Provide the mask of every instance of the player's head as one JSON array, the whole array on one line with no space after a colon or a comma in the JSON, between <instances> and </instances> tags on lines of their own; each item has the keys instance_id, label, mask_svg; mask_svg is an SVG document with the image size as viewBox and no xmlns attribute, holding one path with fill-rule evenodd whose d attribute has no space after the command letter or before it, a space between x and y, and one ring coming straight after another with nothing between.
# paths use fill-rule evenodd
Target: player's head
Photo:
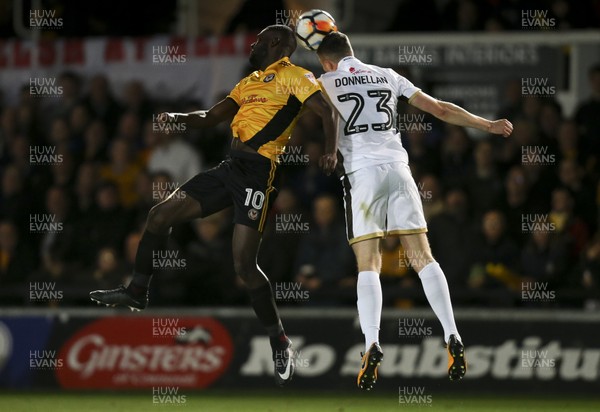
<instances>
[{"instance_id":1,"label":"player's head","mask_svg":"<svg viewBox=\"0 0 600 412\"><path fill-rule=\"evenodd\" d=\"M282 58L291 56L295 50L297 45L294 32L290 27L283 25L272 25L267 27L259 33L256 40L251 46L252 50L249 59L253 67L257 69L264 69L274 62Z\"/></svg>"},{"instance_id":2,"label":"player's head","mask_svg":"<svg viewBox=\"0 0 600 412\"><path fill-rule=\"evenodd\" d=\"M348 38L346 35L340 32L331 32L323 39L317 50L317 54L323 68L327 72L333 71L337 70L337 65L339 61L345 57L354 55L352 47Z\"/></svg>"}]
</instances>

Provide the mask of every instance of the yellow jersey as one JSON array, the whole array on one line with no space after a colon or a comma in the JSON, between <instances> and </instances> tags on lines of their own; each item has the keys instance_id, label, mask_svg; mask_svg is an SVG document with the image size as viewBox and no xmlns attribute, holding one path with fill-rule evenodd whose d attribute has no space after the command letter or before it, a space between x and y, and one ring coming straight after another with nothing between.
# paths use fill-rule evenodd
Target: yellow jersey
<instances>
[{"instance_id":1,"label":"yellow jersey","mask_svg":"<svg viewBox=\"0 0 600 412\"><path fill-rule=\"evenodd\" d=\"M240 81L227 96L236 102L239 108L231 124L233 136L257 151L261 155L277 162L278 155L282 154L286 144L296 123L303 104L309 97L320 90L320 86L311 72L290 62L289 58L285 57L270 65L263 71L255 71Z\"/></svg>"}]
</instances>

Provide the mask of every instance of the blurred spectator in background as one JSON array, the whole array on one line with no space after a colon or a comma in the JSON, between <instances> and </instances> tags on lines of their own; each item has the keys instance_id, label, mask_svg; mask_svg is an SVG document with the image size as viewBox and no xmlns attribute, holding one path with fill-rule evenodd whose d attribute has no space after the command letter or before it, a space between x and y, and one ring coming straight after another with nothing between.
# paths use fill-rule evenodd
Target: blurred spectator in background
<instances>
[{"instance_id":1,"label":"blurred spectator in background","mask_svg":"<svg viewBox=\"0 0 600 412\"><path fill-rule=\"evenodd\" d=\"M83 102L87 105L93 117L102 121L107 126L109 135L113 134L119 119L121 111L119 105L112 95L107 78L102 75L96 75L89 81L89 93L83 98Z\"/></svg>"},{"instance_id":2,"label":"blurred spectator in background","mask_svg":"<svg viewBox=\"0 0 600 412\"><path fill-rule=\"evenodd\" d=\"M392 306L402 308L409 308L414 306L413 299L398 297L397 294L409 291L415 294L422 294L420 282L418 282L418 277L410 267L409 258L400 241L400 237L396 236L391 236L382 239L381 245L382 259L381 275L380 275L383 293L383 301L385 306Z\"/></svg>"},{"instance_id":3,"label":"blurred spectator in background","mask_svg":"<svg viewBox=\"0 0 600 412\"><path fill-rule=\"evenodd\" d=\"M186 255L190 262L183 279L178 280L187 284L185 300L188 304L196 306L207 306L229 304L238 304L246 302L247 297L244 284L235 274L232 255L230 226L231 210L226 209L205 218L196 220L192 222L195 233L197 238L186 245Z\"/></svg>"},{"instance_id":4,"label":"blurred spectator in background","mask_svg":"<svg viewBox=\"0 0 600 412\"><path fill-rule=\"evenodd\" d=\"M563 120L558 128L557 137L557 147L558 161L563 160L576 160L582 165L586 164L585 159L587 155L584 148L582 151L581 143L576 122L572 120Z\"/></svg>"},{"instance_id":5,"label":"blurred spectator in background","mask_svg":"<svg viewBox=\"0 0 600 412\"><path fill-rule=\"evenodd\" d=\"M26 191L24 178L18 168L14 165L10 164L3 169L0 192L0 220L9 220L15 223L24 231L27 224L27 210L24 205L30 204L30 197Z\"/></svg>"},{"instance_id":6,"label":"blurred spectator in background","mask_svg":"<svg viewBox=\"0 0 600 412\"><path fill-rule=\"evenodd\" d=\"M79 103L80 99L82 84L82 79L76 73L69 71L65 71L60 74L57 80L58 86L62 88L61 99L55 99L49 109L45 113L48 117L44 120L44 124L48 125L52 119L59 117L66 118L71 112L74 107Z\"/></svg>"},{"instance_id":7,"label":"blurred spectator in background","mask_svg":"<svg viewBox=\"0 0 600 412\"><path fill-rule=\"evenodd\" d=\"M477 289L517 291L521 284L521 280L518 274L519 255L519 249L516 243L506 235L506 222L503 214L496 209L485 213L482 219L480 240L474 244L474 262L470 272L468 284L470 288ZM498 303L506 304L513 302L505 301L507 294L498 293L492 298Z\"/></svg>"},{"instance_id":8,"label":"blurred spectator in background","mask_svg":"<svg viewBox=\"0 0 600 412\"><path fill-rule=\"evenodd\" d=\"M526 236L521 230L521 224L524 216L537 211L529 197L529 184L522 166L513 166L508 172L505 178L504 185L504 197L500 203L500 207L505 217L507 231L509 236L521 246L526 240Z\"/></svg>"},{"instance_id":9,"label":"blurred spectator in background","mask_svg":"<svg viewBox=\"0 0 600 412\"><path fill-rule=\"evenodd\" d=\"M446 135L441 144L441 175L446 186L461 183L470 167L471 155L471 142L466 132L466 128L450 125L446 127Z\"/></svg>"},{"instance_id":10,"label":"blurred spectator in background","mask_svg":"<svg viewBox=\"0 0 600 412\"><path fill-rule=\"evenodd\" d=\"M575 272L577 282L580 282L586 292L586 299L583 303L585 308L589 310L596 310L600 309L600 233L597 233L587 247L580 260Z\"/></svg>"},{"instance_id":11,"label":"blurred spectator in background","mask_svg":"<svg viewBox=\"0 0 600 412\"><path fill-rule=\"evenodd\" d=\"M141 122L152 117L152 105L150 100L147 95L142 82L138 80L132 80L124 86L122 103L123 102L125 112L134 113Z\"/></svg>"},{"instance_id":12,"label":"blurred spectator in background","mask_svg":"<svg viewBox=\"0 0 600 412\"><path fill-rule=\"evenodd\" d=\"M29 273L34 269L35 265L33 257L28 245L20 241L18 229L14 223L6 220L0 222L0 285L4 287L24 281Z\"/></svg>"},{"instance_id":13,"label":"blurred spectator in background","mask_svg":"<svg viewBox=\"0 0 600 412\"><path fill-rule=\"evenodd\" d=\"M428 221L435 216L443 212L444 208L444 201L440 181L435 175L427 174L418 179L418 186L420 184L423 209L426 221Z\"/></svg>"},{"instance_id":14,"label":"blurred spectator in background","mask_svg":"<svg viewBox=\"0 0 600 412\"><path fill-rule=\"evenodd\" d=\"M226 158L229 152L232 137L230 125L230 121L224 121L213 127L202 129L192 129L188 130L185 139L195 147L197 152L202 153L202 160L204 164L203 168L208 169L217 165ZM186 106L183 112L190 112L200 110L204 107L203 103L198 103ZM228 93L225 93L218 101L225 99Z\"/></svg>"},{"instance_id":15,"label":"blurred spectator in background","mask_svg":"<svg viewBox=\"0 0 600 412\"><path fill-rule=\"evenodd\" d=\"M565 277L568 268L567 263L567 250L566 245L563 239L554 235L551 231L541 227L531 231L529 238L521 252L520 265L520 272L524 282L548 282L551 289L555 289L559 287L568 285L570 282Z\"/></svg>"},{"instance_id":16,"label":"blurred spectator in background","mask_svg":"<svg viewBox=\"0 0 600 412\"><path fill-rule=\"evenodd\" d=\"M68 120L68 118L64 117L58 117L53 119L50 126L49 133L47 137L47 141L52 145L63 148L74 149L72 145L71 138L71 132Z\"/></svg>"},{"instance_id":17,"label":"blurred spectator in background","mask_svg":"<svg viewBox=\"0 0 600 412\"><path fill-rule=\"evenodd\" d=\"M78 169L76 176L76 181L74 187L74 192L76 199L76 203L75 208L80 216L92 211L95 206L95 192L99 182L99 175L97 165L91 162L81 163Z\"/></svg>"},{"instance_id":18,"label":"blurred spectator in background","mask_svg":"<svg viewBox=\"0 0 600 412\"><path fill-rule=\"evenodd\" d=\"M111 182L103 182L97 189L95 198L97 206L94 211L88 214L82 223L86 241L82 252L82 256L85 262L89 264L95 260L97 252L102 248L109 247L115 250L122 250L122 246L124 239L130 228L131 222L129 215L123 209L120 204L117 186Z\"/></svg>"},{"instance_id":19,"label":"blurred spectator in background","mask_svg":"<svg viewBox=\"0 0 600 412\"><path fill-rule=\"evenodd\" d=\"M520 116L514 120L522 120L531 122L536 125L540 116L542 105L542 98L534 95L527 96L521 96L522 104L522 108Z\"/></svg>"},{"instance_id":20,"label":"blurred spectator in background","mask_svg":"<svg viewBox=\"0 0 600 412\"><path fill-rule=\"evenodd\" d=\"M86 234L79 233L74 221L71 210L72 206L69 194L65 188L58 186L52 186L46 193L46 198L44 215L48 217L54 222L58 224L56 230L52 229L46 229L39 231L40 241L40 258L50 254L55 258L53 261L75 262L79 260L78 247L81 242L81 237Z\"/></svg>"},{"instance_id":21,"label":"blurred spectator in background","mask_svg":"<svg viewBox=\"0 0 600 412\"><path fill-rule=\"evenodd\" d=\"M347 241L344 224L338 216L338 200L331 195L321 195L315 199L314 204L313 216L314 220L310 226L310 233L301 239L296 261L295 280L301 283L305 290L311 291L310 303L316 302L338 304L342 303L341 296L334 292L342 288L353 288L355 284L355 263L352 250ZM311 292L323 291L328 294L320 296Z\"/></svg>"},{"instance_id":22,"label":"blurred spectator in background","mask_svg":"<svg viewBox=\"0 0 600 412\"><path fill-rule=\"evenodd\" d=\"M564 160L558 164L558 175L560 184L569 190L574 200L574 206L573 213L587 223L590 232L594 232L597 226L596 217L597 219L597 210L595 206L595 198L596 194L593 185L585 179L583 168L574 158L570 160Z\"/></svg>"},{"instance_id":23,"label":"blurred spectator in background","mask_svg":"<svg viewBox=\"0 0 600 412\"><path fill-rule=\"evenodd\" d=\"M443 268L449 284L460 287L465 285L471 264L472 253L464 253L465 247L469 247L475 243L475 231L469 213L468 197L463 189L457 187L448 189L445 195L445 207L443 212L435 216L428 224L428 236L433 255Z\"/></svg>"},{"instance_id":24,"label":"blurred spectator in background","mask_svg":"<svg viewBox=\"0 0 600 412\"><path fill-rule=\"evenodd\" d=\"M107 287L116 283L125 283L126 274L124 266L120 260L116 250L110 247L98 249L94 264L91 270L91 276L86 284L87 289L95 287Z\"/></svg>"},{"instance_id":25,"label":"blurred spectator in background","mask_svg":"<svg viewBox=\"0 0 600 412\"><path fill-rule=\"evenodd\" d=\"M541 142L545 145L549 145L551 153L556 151L557 133L562 120L562 109L558 102L554 100L550 100L543 103L540 110L539 121L541 138Z\"/></svg>"},{"instance_id":26,"label":"blurred spectator in background","mask_svg":"<svg viewBox=\"0 0 600 412\"><path fill-rule=\"evenodd\" d=\"M100 172L100 177L105 180L112 182L117 186L121 203L124 207L128 208L134 205L137 200L137 194L135 190L135 185L136 179L142 167L134 160L133 151L130 142L122 138L114 139L110 148L110 162L101 167Z\"/></svg>"},{"instance_id":27,"label":"blurred spectator in background","mask_svg":"<svg viewBox=\"0 0 600 412\"><path fill-rule=\"evenodd\" d=\"M591 94L589 98L583 101L578 107L576 111L575 119L580 127L586 149L590 150L595 154L597 160L600 153L600 143L599 143L600 129L600 62L591 67L588 73L588 78L590 86L589 90Z\"/></svg>"},{"instance_id":28,"label":"blurred spectator in background","mask_svg":"<svg viewBox=\"0 0 600 412\"><path fill-rule=\"evenodd\" d=\"M15 108L11 107L5 107L0 113L0 165L7 163L9 159L8 155L10 146L16 137L17 135L17 125L16 118L17 112Z\"/></svg>"},{"instance_id":29,"label":"blurred spectator in background","mask_svg":"<svg viewBox=\"0 0 600 412\"><path fill-rule=\"evenodd\" d=\"M509 80L504 88L504 101L503 105L496 116L496 118L516 119L520 116L522 109L522 98L523 100L521 85L521 79L519 78ZM504 139L500 140L504 142Z\"/></svg>"},{"instance_id":30,"label":"blurred spectator in background","mask_svg":"<svg viewBox=\"0 0 600 412\"><path fill-rule=\"evenodd\" d=\"M116 138L123 139L133 148L138 149L143 145L142 136L142 129L141 120L136 112L129 111L123 113L120 118L118 124L116 133Z\"/></svg>"},{"instance_id":31,"label":"blurred spectator in background","mask_svg":"<svg viewBox=\"0 0 600 412\"><path fill-rule=\"evenodd\" d=\"M153 206L160 200L155 193L155 181L162 175L158 174L151 175L143 169L136 177L135 186L137 201L132 210L135 215L134 222L138 225L144 225L146 220L147 215L152 206Z\"/></svg>"},{"instance_id":32,"label":"blurred spectator in background","mask_svg":"<svg viewBox=\"0 0 600 412\"><path fill-rule=\"evenodd\" d=\"M494 159L493 144L488 140L482 140L476 143L473 155L474 159L474 163L466 177L466 185L473 216L479 218L487 211L495 207L501 199L503 187L501 179Z\"/></svg>"},{"instance_id":33,"label":"blurred spectator in background","mask_svg":"<svg viewBox=\"0 0 600 412\"><path fill-rule=\"evenodd\" d=\"M178 187L202 171L202 162L200 157L191 144L184 141L182 137L178 136L173 133L167 134L163 132L157 132L156 144L153 148L148 160L147 168L150 173L161 171L168 172Z\"/></svg>"},{"instance_id":34,"label":"blurred spectator in background","mask_svg":"<svg viewBox=\"0 0 600 412\"><path fill-rule=\"evenodd\" d=\"M417 129L409 129L402 133L402 143L409 155L410 161L410 167L414 175L433 174L440 177L440 155L436 148L428 146L426 142L427 136L425 132Z\"/></svg>"},{"instance_id":35,"label":"blurred spectator in background","mask_svg":"<svg viewBox=\"0 0 600 412\"><path fill-rule=\"evenodd\" d=\"M323 153L323 149L321 144L313 141L304 142L304 153L309 161L305 166L292 169L290 166L286 170L286 183L288 187L293 188L295 194L300 203L301 208L310 211L315 200L320 195L333 193L337 194L341 192L341 186L337 178L332 175L328 176L323 174L318 164L319 160Z\"/></svg>"},{"instance_id":36,"label":"blurred spectator in background","mask_svg":"<svg viewBox=\"0 0 600 412\"><path fill-rule=\"evenodd\" d=\"M553 225L554 230L568 243L568 255L571 262L576 261L581 253L584 249L589 236L589 230L585 223L578 217L574 213L574 200L568 189L563 187L558 187L552 193L552 198L551 209L549 215L549 220Z\"/></svg>"},{"instance_id":37,"label":"blurred spectator in background","mask_svg":"<svg viewBox=\"0 0 600 412\"><path fill-rule=\"evenodd\" d=\"M87 127L84 136L84 149L82 155L83 161L104 162L107 160L107 152L108 140L106 134L106 128L103 122L99 120L95 120Z\"/></svg>"},{"instance_id":38,"label":"blurred spectator in background","mask_svg":"<svg viewBox=\"0 0 600 412\"><path fill-rule=\"evenodd\" d=\"M55 290L63 291L63 295L60 302L43 300L39 302L28 300L28 304L39 304L45 306L58 306L58 303L69 305L76 303L81 303L82 299L76 299L73 292L67 294L64 292L66 287L77 286L81 285L83 279L74 279L73 274L78 268L68 264L62 260L60 256L53 254L45 254L41 260L41 264L40 268L27 277L29 282L54 282L54 286Z\"/></svg>"},{"instance_id":39,"label":"blurred spectator in background","mask_svg":"<svg viewBox=\"0 0 600 412\"><path fill-rule=\"evenodd\" d=\"M69 125L71 132L71 145L72 151L79 156L83 151L85 146L85 133L91 121L89 110L84 104L78 104L71 111L69 119Z\"/></svg>"},{"instance_id":40,"label":"blurred spectator in background","mask_svg":"<svg viewBox=\"0 0 600 412\"><path fill-rule=\"evenodd\" d=\"M292 190L288 187L284 187L280 191L272 207L262 238L259 256L259 265L265 273L269 273L269 279L273 282L291 282L293 270L299 243L302 238L308 235L310 227L306 231L302 230L310 223L310 215L301 209L297 198Z\"/></svg>"},{"instance_id":41,"label":"blurred spectator in background","mask_svg":"<svg viewBox=\"0 0 600 412\"><path fill-rule=\"evenodd\" d=\"M49 167L52 179L51 184L69 189L73 186L75 179L76 162L72 153L65 148L57 147L55 153L60 156L58 162L50 164Z\"/></svg>"}]
</instances>

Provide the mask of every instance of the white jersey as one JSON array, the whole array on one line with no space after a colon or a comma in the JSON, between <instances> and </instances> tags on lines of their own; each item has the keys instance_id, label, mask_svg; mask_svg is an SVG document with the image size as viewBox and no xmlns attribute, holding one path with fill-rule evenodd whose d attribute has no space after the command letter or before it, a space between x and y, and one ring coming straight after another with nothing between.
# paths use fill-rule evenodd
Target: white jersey
<instances>
[{"instance_id":1,"label":"white jersey","mask_svg":"<svg viewBox=\"0 0 600 412\"><path fill-rule=\"evenodd\" d=\"M391 69L365 64L351 55L341 60L336 71L323 74L320 78L322 88L339 115L339 150L343 159L344 172L349 173L365 167L398 161L408 163L408 155L401 142L399 133L396 127L397 105L398 98L403 96L409 99L420 89L416 87L408 80Z\"/></svg>"}]
</instances>

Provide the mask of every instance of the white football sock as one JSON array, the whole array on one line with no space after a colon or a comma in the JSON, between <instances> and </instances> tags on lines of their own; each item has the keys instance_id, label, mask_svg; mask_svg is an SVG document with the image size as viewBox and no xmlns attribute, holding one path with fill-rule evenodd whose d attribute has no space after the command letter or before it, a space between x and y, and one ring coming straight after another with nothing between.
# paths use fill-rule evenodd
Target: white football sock
<instances>
[{"instance_id":1,"label":"white football sock","mask_svg":"<svg viewBox=\"0 0 600 412\"><path fill-rule=\"evenodd\" d=\"M373 271L363 271L358 274L357 289L357 306L359 315L359 319L362 331L365 336L366 353L372 343L379 342L379 335L382 307L382 292L381 285L378 273Z\"/></svg>"},{"instance_id":2,"label":"white football sock","mask_svg":"<svg viewBox=\"0 0 600 412\"><path fill-rule=\"evenodd\" d=\"M462 342L455 323L449 290L446 278L438 263L435 261L430 263L421 270L418 275L421 280L425 294L430 305L442 325L444 333L446 343L452 333Z\"/></svg>"}]
</instances>

